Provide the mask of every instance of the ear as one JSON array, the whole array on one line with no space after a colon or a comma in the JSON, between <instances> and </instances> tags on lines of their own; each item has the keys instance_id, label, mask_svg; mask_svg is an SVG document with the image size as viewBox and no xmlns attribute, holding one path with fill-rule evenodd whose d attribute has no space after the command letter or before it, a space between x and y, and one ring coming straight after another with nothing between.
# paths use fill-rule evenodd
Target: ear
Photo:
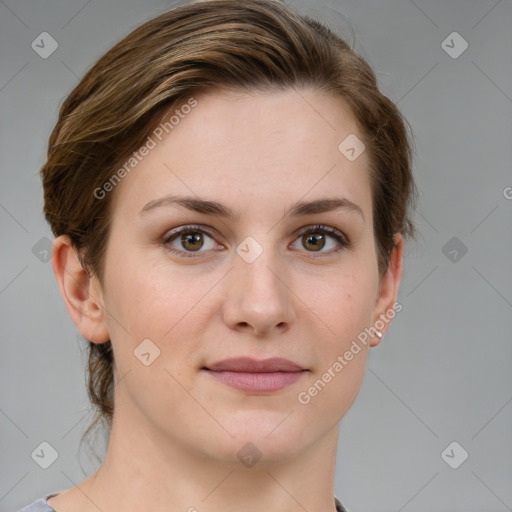
<instances>
[{"instance_id":1,"label":"ear","mask_svg":"<svg viewBox=\"0 0 512 512\"><path fill-rule=\"evenodd\" d=\"M83 268L78 256L77 252L68 235L61 235L54 240L52 255L52 267L67 310L71 318L84 338L95 343L102 343L109 340L110 336L107 328L101 287L95 276L90 276L88 272Z\"/></svg>"},{"instance_id":2,"label":"ear","mask_svg":"<svg viewBox=\"0 0 512 512\"><path fill-rule=\"evenodd\" d=\"M403 236L399 233L394 234L394 246L389 258L388 268L385 274L381 279L380 286L376 301L372 326L384 324L383 329L378 329L383 335L389 327L393 316L388 315L390 311L395 311L394 305L396 302L398 291L402 275L403 257ZM370 346L374 347L380 343L381 339L374 335L371 339Z\"/></svg>"}]
</instances>

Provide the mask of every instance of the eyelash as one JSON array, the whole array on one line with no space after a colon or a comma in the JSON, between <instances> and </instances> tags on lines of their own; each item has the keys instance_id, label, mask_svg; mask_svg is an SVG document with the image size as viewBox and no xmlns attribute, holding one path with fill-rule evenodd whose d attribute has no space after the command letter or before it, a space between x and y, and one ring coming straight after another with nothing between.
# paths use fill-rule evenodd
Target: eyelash
<instances>
[{"instance_id":1,"label":"eyelash","mask_svg":"<svg viewBox=\"0 0 512 512\"><path fill-rule=\"evenodd\" d=\"M168 233L162 238L162 242L166 247L166 249L170 252L183 257L199 257L203 251L180 251L168 245L175 239L183 234L200 232L209 236L213 239L214 237L210 231L199 225L187 225L176 229ZM340 231L334 228L319 224L309 227L302 231L297 235L297 239L307 234L314 233L321 233L329 235L337 241L340 246L333 250L326 252L321 252L318 254L331 254L340 252L345 249L350 249L352 245L349 239ZM316 251L305 251L308 252L313 253Z\"/></svg>"}]
</instances>

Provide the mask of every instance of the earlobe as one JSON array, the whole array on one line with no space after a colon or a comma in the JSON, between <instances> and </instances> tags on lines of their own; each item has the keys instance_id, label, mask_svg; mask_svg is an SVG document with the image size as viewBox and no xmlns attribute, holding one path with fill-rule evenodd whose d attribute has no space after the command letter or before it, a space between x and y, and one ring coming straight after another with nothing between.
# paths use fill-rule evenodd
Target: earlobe
<instances>
[{"instance_id":1,"label":"earlobe","mask_svg":"<svg viewBox=\"0 0 512 512\"><path fill-rule=\"evenodd\" d=\"M394 234L394 246L390 255L388 264L388 268L385 274L381 279L379 291L376 301L372 326L383 334L385 333L395 315L396 310L395 306L402 275L403 259L403 248L404 244L402 235L399 233ZM374 336L369 345L373 347L378 345L381 341L382 337Z\"/></svg>"},{"instance_id":2,"label":"earlobe","mask_svg":"<svg viewBox=\"0 0 512 512\"><path fill-rule=\"evenodd\" d=\"M63 299L67 310L71 318L84 338L96 343L102 343L110 339L109 333L106 324L105 312L101 290L95 277L90 275L83 267L78 257L77 251L68 235L61 235L54 240L52 255L52 267Z\"/></svg>"}]
</instances>

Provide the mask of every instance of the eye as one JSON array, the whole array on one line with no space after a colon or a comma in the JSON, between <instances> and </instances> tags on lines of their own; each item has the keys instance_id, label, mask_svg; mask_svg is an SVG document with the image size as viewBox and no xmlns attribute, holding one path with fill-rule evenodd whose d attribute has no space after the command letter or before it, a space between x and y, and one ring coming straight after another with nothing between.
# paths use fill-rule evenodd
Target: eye
<instances>
[{"instance_id":1,"label":"eye","mask_svg":"<svg viewBox=\"0 0 512 512\"><path fill-rule=\"evenodd\" d=\"M195 257L196 255L190 253L202 253L201 249L214 249L216 244L212 237L205 229L198 226L188 225L173 230L165 235L162 242L170 252L187 257Z\"/></svg>"},{"instance_id":2,"label":"eye","mask_svg":"<svg viewBox=\"0 0 512 512\"><path fill-rule=\"evenodd\" d=\"M196 257L208 250L223 246L218 246L210 233L203 227L196 225L187 225L175 229L169 232L162 238L162 242L166 249L171 252L180 256L189 257ZM351 247L351 243L347 237L340 231L332 227L321 225L317 225L308 228L299 233L299 237L294 243L301 242L308 252L314 252L331 254ZM326 247L332 250L323 251Z\"/></svg>"},{"instance_id":3,"label":"eye","mask_svg":"<svg viewBox=\"0 0 512 512\"><path fill-rule=\"evenodd\" d=\"M340 231L334 228L322 225L316 225L300 233L298 241L310 252L314 252L331 253L340 251L351 246L349 239ZM321 250L327 247L329 250L329 244L333 250L323 251Z\"/></svg>"}]
</instances>

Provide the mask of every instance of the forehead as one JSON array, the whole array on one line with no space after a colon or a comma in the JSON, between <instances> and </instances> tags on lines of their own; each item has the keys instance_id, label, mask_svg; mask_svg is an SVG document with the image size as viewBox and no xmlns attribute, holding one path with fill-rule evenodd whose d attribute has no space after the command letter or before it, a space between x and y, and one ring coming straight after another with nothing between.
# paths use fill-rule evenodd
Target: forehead
<instances>
[{"instance_id":1,"label":"forehead","mask_svg":"<svg viewBox=\"0 0 512 512\"><path fill-rule=\"evenodd\" d=\"M168 194L194 195L212 198L227 204L238 210L250 204L261 202L284 204L294 202L307 195L309 200L319 196L342 194L365 208L369 206L370 195L366 151L352 161L340 150L340 143L350 137L362 138L353 114L344 99L310 89L288 89L275 91L246 93L223 90L196 95L166 113L147 141L148 148L116 188L114 214L139 212L146 202Z\"/></svg>"}]
</instances>

